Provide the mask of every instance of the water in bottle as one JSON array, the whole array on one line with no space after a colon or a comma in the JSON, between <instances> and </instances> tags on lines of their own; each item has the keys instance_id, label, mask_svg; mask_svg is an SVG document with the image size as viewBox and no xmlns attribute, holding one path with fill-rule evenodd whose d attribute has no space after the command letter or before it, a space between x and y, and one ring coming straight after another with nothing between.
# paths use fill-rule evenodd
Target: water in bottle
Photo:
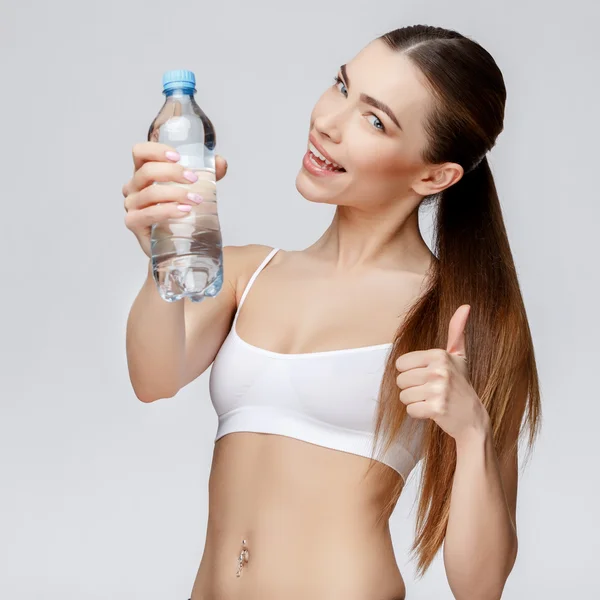
<instances>
[{"instance_id":1,"label":"water in bottle","mask_svg":"<svg viewBox=\"0 0 600 600\"><path fill-rule=\"evenodd\" d=\"M175 182L155 182L154 185L176 185L200 194L204 200L183 216L153 225L151 233L151 255L153 274L161 297L170 303L186 297L195 302L217 295L221 289L223 275L222 242L216 199L215 152L216 137L212 123L195 101L195 74L186 70L167 71L163 76L163 91L165 102L149 129L148 140L166 144L174 148L180 155L179 164L198 175L198 182L186 184Z\"/></svg>"}]
</instances>

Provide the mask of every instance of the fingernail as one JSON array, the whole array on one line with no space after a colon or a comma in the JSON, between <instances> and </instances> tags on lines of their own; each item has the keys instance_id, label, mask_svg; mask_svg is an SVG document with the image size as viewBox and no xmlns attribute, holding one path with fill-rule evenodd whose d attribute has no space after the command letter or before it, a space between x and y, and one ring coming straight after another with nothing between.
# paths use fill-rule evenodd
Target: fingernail
<instances>
[{"instance_id":1,"label":"fingernail","mask_svg":"<svg viewBox=\"0 0 600 600\"><path fill-rule=\"evenodd\" d=\"M177 207L180 211L184 212L188 212L191 211L192 207L188 205L178 205Z\"/></svg>"},{"instance_id":2,"label":"fingernail","mask_svg":"<svg viewBox=\"0 0 600 600\"><path fill-rule=\"evenodd\" d=\"M197 181L198 180L198 176L194 173L191 171L184 171L183 176L189 181L193 183Z\"/></svg>"},{"instance_id":3,"label":"fingernail","mask_svg":"<svg viewBox=\"0 0 600 600\"><path fill-rule=\"evenodd\" d=\"M203 199L202 196L196 193L188 193L187 196L188 199L193 202L198 203L202 202Z\"/></svg>"},{"instance_id":4,"label":"fingernail","mask_svg":"<svg viewBox=\"0 0 600 600\"><path fill-rule=\"evenodd\" d=\"M179 153L172 151L167 151L165 154L168 159L173 161L177 161L181 158Z\"/></svg>"}]
</instances>

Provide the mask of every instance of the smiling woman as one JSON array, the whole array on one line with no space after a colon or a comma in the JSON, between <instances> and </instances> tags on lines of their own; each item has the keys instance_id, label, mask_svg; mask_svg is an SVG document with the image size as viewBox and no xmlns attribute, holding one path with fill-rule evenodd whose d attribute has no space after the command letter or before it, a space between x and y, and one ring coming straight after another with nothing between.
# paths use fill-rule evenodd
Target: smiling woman
<instances>
[{"instance_id":1,"label":"smiling woman","mask_svg":"<svg viewBox=\"0 0 600 600\"><path fill-rule=\"evenodd\" d=\"M452 30L420 25L395 30L371 42L343 67L312 110L306 150L295 186L307 201L336 205L334 221L314 244L297 252L257 245L224 248L224 284L221 293L198 304L161 302L150 274L131 311L128 326L128 357L133 385L146 403L175 394L211 366L209 387L218 422L209 485L209 514L204 551L190 600L307 600L404 600L407 591L394 554L388 520L411 473L422 462L416 537L413 546L419 574L424 574L443 543L448 582L456 599L499 598L516 557L517 442L526 423L533 443L540 417L539 388L532 341L492 173L485 157L502 131L506 93L502 73L488 52L474 41ZM151 207L140 203L140 177L127 184L130 223L148 223ZM138 147L133 159L149 174L168 148L150 142ZM433 253L419 231L418 208L433 203L436 211Z\"/></svg>"}]
</instances>

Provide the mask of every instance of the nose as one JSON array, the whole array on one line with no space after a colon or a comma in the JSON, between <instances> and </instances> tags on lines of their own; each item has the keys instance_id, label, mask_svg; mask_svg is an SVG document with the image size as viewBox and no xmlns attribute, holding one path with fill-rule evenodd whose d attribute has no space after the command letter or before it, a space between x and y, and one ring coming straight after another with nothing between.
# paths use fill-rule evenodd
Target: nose
<instances>
[{"instance_id":1,"label":"nose","mask_svg":"<svg viewBox=\"0 0 600 600\"><path fill-rule=\"evenodd\" d=\"M334 143L339 143L341 140L341 129L342 111L337 112L333 111L326 114L322 114L315 118L314 125L315 129L319 132L320 135L329 139Z\"/></svg>"}]
</instances>

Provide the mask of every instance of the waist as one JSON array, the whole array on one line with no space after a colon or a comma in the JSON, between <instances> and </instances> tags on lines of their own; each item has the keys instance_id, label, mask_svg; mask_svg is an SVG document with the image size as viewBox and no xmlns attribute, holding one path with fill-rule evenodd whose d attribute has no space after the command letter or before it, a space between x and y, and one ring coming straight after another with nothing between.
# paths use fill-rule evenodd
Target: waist
<instances>
[{"instance_id":1,"label":"waist","mask_svg":"<svg viewBox=\"0 0 600 600\"><path fill-rule=\"evenodd\" d=\"M406 588L396 562L388 530L370 535L357 535L350 526L346 532L320 524L304 530L284 520L279 528L248 528L243 534L244 545L237 530L218 531L209 524L205 548L191 600L280 600L284 598L288 600L330 600L337 597L346 600L403 600ZM240 552L244 547L249 551L238 578Z\"/></svg>"},{"instance_id":2,"label":"waist","mask_svg":"<svg viewBox=\"0 0 600 600\"><path fill-rule=\"evenodd\" d=\"M227 600L259 598L263 600L298 599L329 600L333 598L364 600L401 600L404 596L404 583L396 563L387 520L376 523L382 505L377 481L364 477L369 460L363 457L332 450L283 436L242 432L223 436L216 444L209 486L209 516L205 548L192 600ZM241 577L236 576L242 540L246 540L250 557Z\"/></svg>"},{"instance_id":3,"label":"waist","mask_svg":"<svg viewBox=\"0 0 600 600\"><path fill-rule=\"evenodd\" d=\"M405 593L404 582L394 558L391 543L374 544L370 543L350 544L320 535L318 543L306 544L306 539L262 536L261 532L254 532L247 540L248 557L238 578L241 541L228 536L226 540L211 533L207 538L206 546L192 595L192 600L307 600L330 600L337 597L346 600L403 600Z\"/></svg>"}]
</instances>

